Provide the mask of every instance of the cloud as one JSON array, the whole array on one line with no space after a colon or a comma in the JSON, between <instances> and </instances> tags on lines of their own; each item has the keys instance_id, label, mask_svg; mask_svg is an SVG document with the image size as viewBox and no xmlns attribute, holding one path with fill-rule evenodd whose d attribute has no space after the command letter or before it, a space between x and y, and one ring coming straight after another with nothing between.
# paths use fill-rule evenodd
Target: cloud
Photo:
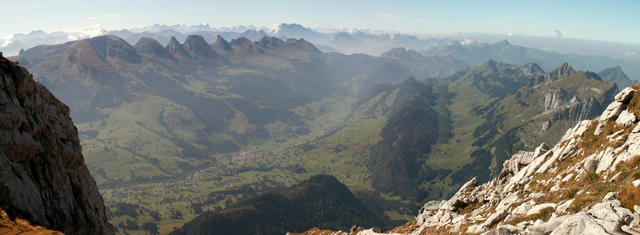
<instances>
[{"instance_id":1,"label":"cloud","mask_svg":"<svg viewBox=\"0 0 640 235\"><path fill-rule=\"evenodd\" d=\"M562 32L558 31L560 30L555 30L555 34L556 33L558 38L562 38L563 36Z\"/></svg>"},{"instance_id":2,"label":"cloud","mask_svg":"<svg viewBox=\"0 0 640 235\"><path fill-rule=\"evenodd\" d=\"M376 13L376 16L383 18L392 19L396 19L401 17L398 16L393 14L387 13Z\"/></svg>"},{"instance_id":3,"label":"cloud","mask_svg":"<svg viewBox=\"0 0 640 235\"><path fill-rule=\"evenodd\" d=\"M627 56L635 56L639 53L636 51L628 51L624 54Z\"/></svg>"}]
</instances>

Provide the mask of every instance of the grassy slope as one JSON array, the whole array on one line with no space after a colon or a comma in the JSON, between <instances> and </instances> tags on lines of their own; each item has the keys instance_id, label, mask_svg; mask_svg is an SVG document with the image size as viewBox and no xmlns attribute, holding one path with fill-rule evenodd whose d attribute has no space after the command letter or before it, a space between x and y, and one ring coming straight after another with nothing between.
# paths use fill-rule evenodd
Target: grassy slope
<instances>
[{"instance_id":1,"label":"grassy slope","mask_svg":"<svg viewBox=\"0 0 640 235\"><path fill-rule=\"evenodd\" d=\"M579 71L574 74L551 84L530 90L523 88L517 93L494 99L466 80L458 80L450 83L449 88L452 93L465 95L453 96L449 108L456 117L453 122L454 136L446 143L436 145L432 154L429 155L428 165L442 169L448 169L454 172L440 181L427 182L420 186L427 191L442 191L442 197L454 193L463 181L452 178L456 173L467 168L473 161L472 154L476 151L484 149L507 149L520 146L530 150L543 142L552 143L558 140L567 128L575 124L575 120L561 119L554 118L559 112L544 113L542 102L544 94L551 90L561 89L583 100L592 97L599 101L603 101L607 90L612 89L613 84L599 80L591 78L584 72ZM489 128L498 130L491 138L478 145L478 136L473 132L483 128L482 124L489 124ZM552 120L552 126L545 132L541 133L539 123L547 120ZM489 111L480 113L475 111L479 107L486 107ZM516 137L516 142L505 142L505 138L511 140ZM492 159L499 164L504 159ZM426 200L440 199L437 197L430 197ZM509 133L518 133L510 137ZM494 112L489 117L485 114ZM504 154L507 158L510 154Z\"/></svg>"}]
</instances>

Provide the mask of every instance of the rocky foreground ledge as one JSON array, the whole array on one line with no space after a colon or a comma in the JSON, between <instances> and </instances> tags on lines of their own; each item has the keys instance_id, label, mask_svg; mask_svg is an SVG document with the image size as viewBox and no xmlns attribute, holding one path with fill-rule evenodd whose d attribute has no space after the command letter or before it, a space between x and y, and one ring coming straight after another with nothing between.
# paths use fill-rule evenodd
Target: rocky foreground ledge
<instances>
[{"instance_id":1,"label":"rocky foreground ledge","mask_svg":"<svg viewBox=\"0 0 640 235\"><path fill-rule=\"evenodd\" d=\"M615 96L615 99L599 117L594 120L583 121L567 131L560 141L551 149L543 143L532 152L522 151L514 155L503 164L503 169L498 177L482 185L474 178L463 185L453 197L446 201L430 201L423 206L415 219L404 225L387 232L385 234L586 234L640 234L640 127L638 123L640 115L640 84L625 89ZM350 232L336 231L328 231L314 228L303 234L383 234L375 229L353 228Z\"/></svg>"}]
</instances>

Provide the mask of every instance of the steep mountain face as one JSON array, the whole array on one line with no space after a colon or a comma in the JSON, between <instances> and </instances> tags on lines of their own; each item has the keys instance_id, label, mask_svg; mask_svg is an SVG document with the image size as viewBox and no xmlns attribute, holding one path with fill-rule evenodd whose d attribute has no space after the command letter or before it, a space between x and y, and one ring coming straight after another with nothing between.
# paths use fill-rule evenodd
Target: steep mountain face
<instances>
[{"instance_id":1,"label":"steep mountain face","mask_svg":"<svg viewBox=\"0 0 640 235\"><path fill-rule=\"evenodd\" d=\"M411 186L420 182L433 179L437 174L425 164L424 160L431 151L433 145L449 138L450 134L450 114L445 106L448 95L446 87L433 81L419 82L412 78L398 85L397 97L388 112L388 120L380 132L381 141L371 147L371 154L368 161L368 167L372 175L371 183L373 188L381 192L390 193L414 200L422 198L419 194L418 188Z\"/></svg>"},{"instance_id":2,"label":"steep mountain face","mask_svg":"<svg viewBox=\"0 0 640 235\"><path fill-rule=\"evenodd\" d=\"M574 70L569 64L562 64L552 71L546 73L536 64L511 65L489 60L483 65L459 72L443 80L429 80L421 82L410 79L396 85L384 84L376 85L361 94L354 104L347 123L344 127L304 146L302 150L312 156L350 154L345 163L353 169L362 169L356 164L363 159L367 165L365 177L371 177L367 183L377 192L413 201L443 198L453 194L462 184L475 176L483 183L500 174L504 161L521 149L533 149L541 143L559 140L566 129L586 118L593 118L605 109L605 105L612 100L617 89L615 85L601 80L595 73ZM367 138L356 144L351 139L343 140L340 145L333 146L333 140L355 135L355 133L367 133ZM333 171L340 177L347 177L348 173ZM338 167L333 164L328 164L327 168Z\"/></svg>"},{"instance_id":3,"label":"steep mountain face","mask_svg":"<svg viewBox=\"0 0 640 235\"><path fill-rule=\"evenodd\" d=\"M269 38L256 42L241 38L229 43L222 41L210 46L201 36L190 35L182 45L173 37L165 48L153 39L143 38L134 46L115 36L104 36L71 42L62 45L37 47L26 51L15 59L33 71L37 79L70 105L73 117L81 124L81 133L87 141L86 154L97 161L91 161L90 167L98 173L99 183L116 184L175 176L211 160L209 155L237 151L242 146L275 138L292 136L306 131L301 117L289 110L327 95L335 85L334 76L325 61L324 55L312 45L302 40ZM139 168L136 172L124 173L119 165L136 162ZM283 130L272 125L287 125ZM169 145L155 146L163 142ZM118 126L129 126L125 130ZM149 149L161 150L149 152Z\"/></svg>"},{"instance_id":4,"label":"steep mountain face","mask_svg":"<svg viewBox=\"0 0 640 235\"><path fill-rule=\"evenodd\" d=\"M486 121L474 130L473 135L476 139L472 145L478 148L471 153L475 159L472 165L462 169L473 171L482 181L486 181L500 172L500 167L507 158L521 148L531 149L543 142L550 142L557 141L561 136L563 131L581 120L593 118L601 112L612 99L617 89L614 84L603 81L594 73L581 71L575 71L567 64L563 64L554 70L543 75L539 74L526 85L509 95L503 97L485 106L481 106L472 111ZM486 171L487 167L491 171Z\"/></svg>"},{"instance_id":5,"label":"steep mountain face","mask_svg":"<svg viewBox=\"0 0 640 235\"><path fill-rule=\"evenodd\" d=\"M446 141L435 145L425 164L434 171L447 174L438 176L436 181L425 181L420 185L427 194L427 199L435 199L450 195L462 184L476 175L482 183L496 176L501 170L502 163L518 150L534 148L542 142L557 141L565 130L584 118L592 118L605 108L604 104L610 102L616 91L615 85L601 80L597 75L589 72L575 71L567 63L546 74L535 64L519 66L490 61L483 65L460 72L448 78L451 101L447 107L452 113L452 137Z\"/></svg>"},{"instance_id":6,"label":"steep mountain face","mask_svg":"<svg viewBox=\"0 0 640 235\"><path fill-rule=\"evenodd\" d=\"M601 115L593 120L580 121L575 127L569 129L553 148L541 143L533 152L521 151L503 163L503 169L497 178L481 185L476 177L463 185L455 195L446 201L431 201L425 204L416 218L405 225L389 231L393 234L455 233L512 234L637 234L640 230L640 150L638 138L640 138L640 126L637 119L640 114L640 85L625 89L616 95L614 100ZM361 229L349 234L378 234L371 229L367 230ZM310 230L305 234L320 234L319 229Z\"/></svg>"},{"instance_id":7,"label":"steep mountain face","mask_svg":"<svg viewBox=\"0 0 640 235\"><path fill-rule=\"evenodd\" d=\"M638 144L639 125L637 125L640 95L636 86L622 91L599 117L591 121L583 121L567 131L560 141L551 149L542 143L534 152L520 152L504 163L504 167L498 178L479 186L477 179L473 179L463 186L454 197L447 201L427 203L418 217L411 226L410 232L443 230L475 233L490 230L489 233L498 232L578 234L585 232L601 234L638 233L640 221L639 193L640 185L638 174L640 148Z\"/></svg>"},{"instance_id":8,"label":"steep mountain face","mask_svg":"<svg viewBox=\"0 0 640 235\"><path fill-rule=\"evenodd\" d=\"M301 183L277 193L268 193L248 199L222 211L202 214L171 234L283 234L287 232L300 232L311 226L315 226L327 229L346 229L355 224L366 224L371 225L382 222L375 214L350 192L348 188L331 175L316 175Z\"/></svg>"},{"instance_id":9,"label":"steep mountain face","mask_svg":"<svg viewBox=\"0 0 640 235\"><path fill-rule=\"evenodd\" d=\"M22 67L0 56L0 75L2 79L1 89L0 146L0 206L12 218L21 218L34 224L61 231L68 234L113 234L112 229L107 219L102 197L84 162L76 127L69 116L69 108L52 95L44 86L34 81L32 76Z\"/></svg>"},{"instance_id":10,"label":"steep mountain face","mask_svg":"<svg viewBox=\"0 0 640 235\"><path fill-rule=\"evenodd\" d=\"M618 87L623 88L633 85L633 81L631 81L627 75L622 70L620 66L616 66L616 67L609 68L602 71L597 74L603 79L603 80L608 81L615 83Z\"/></svg>"},{"instance_id":11,"label":"steep mountain face","mask_svg":"<svg viewBox=\"0 0 640 235\"><path fill-rule=\"evenodd\" d=\"M324 54L305 40L266 38L255 41L243 37L228 41L219 36L214 42L195 35L182 38L167 38L165 44L143 36L134 46L115 36L105 36L75 41L60 45L35 47L13 58L34 71L35 77L69 104L73 118L77 121L88 166L104 193L108 206L113 213L112 221L120 229L135 230L141 226L129 226L118 205L124 201L140 206L142 211L151 211L166 214L179 210L189 219L202 213L182 203L185 197L193 198L192 203L211 210L222 208L260 192L297 183L314 174L332 174L361 193L383 202L370 184L369 157L387 120L394 120L384 135L389 141L375 152L382 163L386 152L393 152L397 159L403 149L392 150L394 141L406 146L412 145L411 139L400 137L408 133L421 139L417 143L432 143L429 136L419 136L401 121L415 116L428 117L433 110L439 115L446 113L441 104L435 104L427 97L438 96L436 91L417 91L426 85L418 83L401 87L397 85L415 74L448 75L463 64L449 58L422 56L412 51L381 57L361 55ZM146 215L139 223L156 222L160 232L167 232L177 225L169 216L152 217ZM393 88L363 100L364 106L354 104L370 89L384 83ZM430 129L431 120L414 119L410 122ZM152 198L145 195L150 188L166 197ZM221 198L211 201L207 194L220 191ZM371 162L371 167L384 172L383 165ZM187 184L195 186L198 190L182 190ZM405 200L403 208L418 208ZM384 102L375 101L379 95L386 97ZM395 220L403 219L403 215L395 213ZM397 209L392 203L383 207ZM370 104L378 108L371 109L364 107ZM177 187L163 187L166 183ZM437 121L444 124L446 118ZM191 180L181 181L185 176Z\"/></svg>"}]
</instances>

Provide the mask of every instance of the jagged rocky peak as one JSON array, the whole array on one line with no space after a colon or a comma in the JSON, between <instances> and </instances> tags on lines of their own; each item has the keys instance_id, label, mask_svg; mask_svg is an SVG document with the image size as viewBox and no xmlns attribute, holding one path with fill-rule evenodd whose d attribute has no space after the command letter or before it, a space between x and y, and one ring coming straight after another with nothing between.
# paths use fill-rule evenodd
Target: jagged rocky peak
<instances>
[{"instance_id":1,"label":"jagged rocky peak","mask_svg":"<svg viewBox=\"0 0 640 235\"><path fill-rule=\"evenodd\" d=\"M380 57L394 58L403 59L418 58L423 56L418 52L414 50L406 50L405 48L399 47L397 48L393 48L386 52L382 54L381 55Z\"/></svg>"},{"instance_id":2,"label":"jagged rocky peak","mask_svg":"<svg viewBox=\"0 0 640 235\"><path fill-rule=\"evenodd\" d=\"M620 66L614 66L616 67L609 68L602 71L598 74L602 77L622 78L623 79L629 80L629 78L625 72L624 72Z\"/></svg>"},{"instance_id":3,"label":"jagged rocky peak","mask_svg":"<svg viewBox=\"0 0 640 235\"><path fill-rule=\"evenodd\" d=\"M284 41L276 37L269 37L265 36L258 42L261 47L267 48L271 48L280 46L284 44Z\"/></svg>"},{"instance_id":4,"label":"jagged rocky peak","mask_svg":"<svg viewBox=\"0 0 640 235\"><path fill-rule=\"evenodd\" d=\"M627 75L622 69L619 65L615 67L609 68L602 71L597 74L604 80L616 83L618 87L622 88L627 87L633 85L633 83Z\"/></svg>"},{"instance_id":5,"label":"jagged rocky peak","mask_svg":"<svg viewBox=\"0 0 640 235\"><path fill-rule=\"evenodd\" d=\"M565 62L556 68L545 75L545 79L549 81L554 81L559 79L560 78L569 76L576 72L569 64Z\"/></svg>"},{"instance_id":6,"label":"jagged rocky peak","mask_svg":"<svg viewBox=\"0 0 640 235\"><path fill-rule=\"evenodd\" d=\"M292 46L298 49L301 49L307 51L312 52L315 54L323 54L320 50L316 48L313 44L304 39L296 39L290 38L283 42L285 46Z\"/></svg>"},{"instance_id":7,"label":"jagged rocky peak","mask_svg":"<svg viewBox=\"0 0 640 235\"><path fill-rule=\"evenodd\" d=\"M538 64L534 63L530 63L522 66L523 67L523 71L528 75L532 75L544 73L544 71Z\"/></svg>"},{"instance_id":8,"label":"jagged rocky peak","mask_svg":"<svg viewBox=\"0 0 640 235\"><path fill-rule=\"evenodd\" d=\"M499 68L497 67L501 67L501 68L505 66L505 64L490 59L480 66L480 70L486 71L491 73L495 73L498 72Z\"/></svg>"},{"instance_id":9,"label":"jagged rocky peak","mask_svg":"<svg viewBox=\"0 0 640 235\"><path fill-rule=\"evenodd\" d=\"M567 63L561 64L553 70L547 73L543 73L528 82L530 87L535 87L543 85L548 84L567 78L576 73L572 66ZM594 78L600 80L600 79L595 73L589 72L584 72L588 78Z\"/></svg>"},{"instance_id":10,"label":"jagged rocky peak","mask_svg":"<svg viewBox=\"0 0 640 235\"><path fill-rule=\"evenodd\" d=\"M231 44L222 37L223 36L218 35L213 45L212 45L215 51L219 54L223 54L232 50Z\"/></svg>"},{"instance_id":11,"label":"jagged rocky peak","mask_svg":"<svg viewBox=\"0 0 640 235\"><path fill-rule=\"evenodd\" d=\"M499 46L505 47L507 46L511 46L511 44L507 41L509 40L503 40L499 41L495 43L494 44L494 45Z\"/></svg>"},{"instance_id":12,"label":"jagged rocky peak","mask_svg":"<svg viewBox=\"0 0 640 235\"><path fill-rule=\"evenodd\" d=\"M33 76L20 66L0 56L0 119L0 183L0 207L12 218L21 218L33 224L60 231L69 234L112 234L112 228L107 219L103 200L94 181L85 165L77 130L69 115L69 108L55 97L41 84L33 80Z\"/></svg>"},{"instance_id":13,"label":"jagged rocky peak","mask_svg":"<svg viewBox=\"0 0 640 235\"><path fill-rule=\"evenodd\" d=\"M175 57L184 58L190 58L190 56L188 52L185 49L182 44L179 43L175 37L171 37L171 38L166 48L169 53Z\"/></svg>"},{"instance_id":14,"label":"jagged rocky peak","mask_svg":"<svg viewBox=\"0 0 640 235\"><path fill-rule=\"evenodd\" d=\"M488 60L482 65L478 67L476 71L480 71L484 76L489 76L493 75L504 76L508 75L515 76L515 75L524 77L525 76L533 76L544 71L534 64L520 65L516 65L508 64L500 62L493 60Z\"/></svg>"},{"instance_id":15,"label":"jagged rocky peak","mask_svg":"<svg viewBox=\"0 0 640 235\"><path fill-rule=\"evenodd\" d=\"M498 234L638 234L640 230L640 126L640 84L625 89L616 95L615 99L599 117L593 120L582 121L567 131L557 144L552 147L542 144L532 152L521 151L503 163L503 169L497 178L483 184L475 177L462 186L454 196L445 201L430 201L422 207L417 217L406 225L396 228L392 232L403 234L443 233ZM378 234L371 230L363 230L353 234Z\"/></svg>"},{"instance_id":16,"label":"jagged rocky peak","mask_svg":"<svg viewBox=\"0 0 640 235\"><path fill-rule=\"evenodd\" d=\"M136 44L134 47L140 53L146 53L157 56L165 57L170 56L169 52L157 41L155 39L148 37L142 37Z\"/></svg>"},{"instance_id":17,"label":"jagged rocky peak","mask_svg":"<svg viewBox=\"0 0 640 235\"><path fill-rule=\"evenodd\" d=\"M184 49L188 52L194 56L203 57L214 57L216 54L213 49L205 40L202 36L198 35L189 35L186 39L184 43Z\"/></svg>"},{"instance_id":18,"label":"jagged rocky peak","mask_svg":"<svg viewBox=\"0 0 640 235\"><path fill-rule=\"evenodd\" d=\"M253 48L255 46L253 42L247 38L245 37L242 37L234 39L230 43L232 47L234 49L244 50Z\"/></svg>"}]
</instances>

